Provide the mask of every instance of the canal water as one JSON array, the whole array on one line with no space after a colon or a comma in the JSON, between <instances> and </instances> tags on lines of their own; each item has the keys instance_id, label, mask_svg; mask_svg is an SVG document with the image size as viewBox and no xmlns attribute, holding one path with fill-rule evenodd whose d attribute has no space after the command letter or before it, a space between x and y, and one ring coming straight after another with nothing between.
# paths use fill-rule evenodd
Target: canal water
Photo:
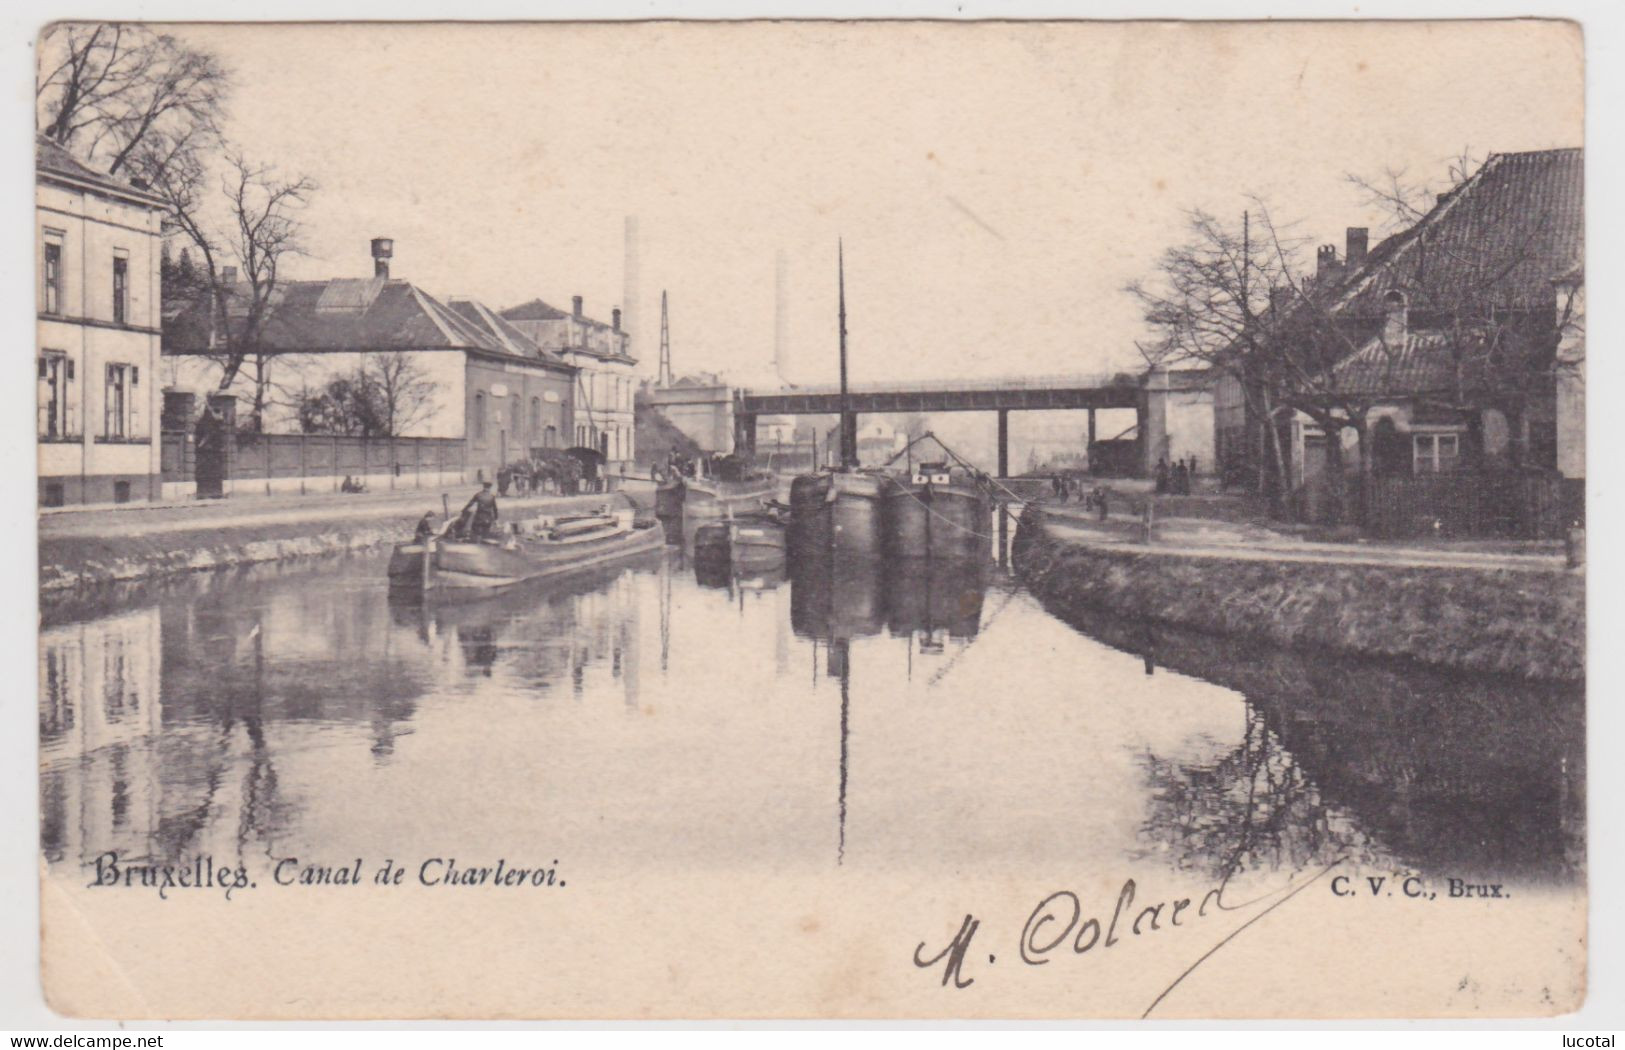
<instances>
[{"instance_id":1,"label":"canal water","mask_svg":"<svg viewBox=\"0 0 1625 1050\"><path fill-rule=\"evenodd\" d=\"M68 876L105 851L162 862L200 855L262 869L270 859L503 854L556 863L563 879L643 872L897 870L955 860L1009 868L1185 872L1207 876L1296 871L1344 856L1360 866L1517 883L1575 884L1583 877L1583 703L1578 690L1443 675L1421 668L1346 661L1146 628L1101 614L1063 623L1000 571L920 564L841 572L810 564L752 574L697 568L678 546L633 564L481 599L424 605L390 598L381 556L362 555L185 577L46 608L40 657L41 845L52 870Z\"/></svg>"}]
</instances>

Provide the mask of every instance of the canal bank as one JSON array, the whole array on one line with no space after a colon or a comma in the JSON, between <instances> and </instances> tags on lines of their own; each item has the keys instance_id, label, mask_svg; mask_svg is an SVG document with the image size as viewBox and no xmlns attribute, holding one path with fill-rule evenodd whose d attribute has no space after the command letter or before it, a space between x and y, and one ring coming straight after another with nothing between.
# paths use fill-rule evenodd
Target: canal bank
<instances>
[{"instance_id":1,"label":"canal bank","mask_svg":"<svg viewBox=\"0 0 1625 1050\"><path fill-rule=\"evenodd\" d=\"M1025 585L1063 620L1105 609L1117 617L1306 650L1324 650L1354 656L1409 660L1439 668L1562 682L1584 681L1585 587L1583 573L1563 570L1558 559L1472 556L1418 549L1345 552L1306 544L1295 550L1125 542L1123 537L1060 524L1034 504L1025 512L1011 553Z\"/></svg>"},{"instance_id":2,"label":"canal bank","mask_svg":"<svg viewBox=\"0 0 1625 1050\"><path fill-rule=\"evenodd\" d=\"M461 490L446 495L426 492L140 507L42 515L39 524L39 585L43 594L182 573L364 550L408 538L425 511L456 513L470 493ZM580 512L625 499L645 508L652 503L652 488L644 484L620 493L504 500L501 505L510 516Z\"/></svg>"}]
</instances>

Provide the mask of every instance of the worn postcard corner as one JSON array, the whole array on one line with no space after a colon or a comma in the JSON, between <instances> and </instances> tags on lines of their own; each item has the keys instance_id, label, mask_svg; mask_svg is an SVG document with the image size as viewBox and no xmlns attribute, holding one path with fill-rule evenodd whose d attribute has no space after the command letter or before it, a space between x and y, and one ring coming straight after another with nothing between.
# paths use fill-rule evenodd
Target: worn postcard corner
<instances>
[{"instance_id":1,"label":"worn postcard corner","mask_svg":"<svg viewBox=\"0 0 1625 1050\"><path fill-rule=\"evenodd\" d=\"M1585 336L1582 35L1572 21L1373 22L52 24L40 35L34 208L40 625L38 710L43 983L53 1009L84 1018L1541 1018L1578 1010L1587 986Z\"/></svg>"}]
</instances>

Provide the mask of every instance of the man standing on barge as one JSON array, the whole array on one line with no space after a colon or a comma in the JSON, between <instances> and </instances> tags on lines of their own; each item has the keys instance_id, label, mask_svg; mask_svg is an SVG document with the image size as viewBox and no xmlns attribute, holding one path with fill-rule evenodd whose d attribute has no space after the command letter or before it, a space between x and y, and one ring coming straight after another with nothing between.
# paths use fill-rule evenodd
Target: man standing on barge
<instances>
[{"instance_id":1,"label":"man standing on barge","mask_svg":"<svg viewBox=\"0 0 1625 1050\"><path fill-rule=\"evenodd\" d=\"M459 532L465 531L462 527L466 525L466 533L471 540L479 541L489 534L499 517L497 499L490 481L483 481L481 490L465 505L459 517Z\"/></svg>"}]
</instances>

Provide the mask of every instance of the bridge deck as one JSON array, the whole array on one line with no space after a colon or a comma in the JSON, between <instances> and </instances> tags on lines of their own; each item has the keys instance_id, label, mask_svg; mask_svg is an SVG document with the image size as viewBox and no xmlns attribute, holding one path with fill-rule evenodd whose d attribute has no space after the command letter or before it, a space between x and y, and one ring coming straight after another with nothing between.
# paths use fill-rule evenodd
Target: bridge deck
<instances>
[{"instance_id":1,"label":"bridge deck","mask_svg":"<svg viewBox=\"0 0 1625 1050\"><path fill-rule=\"evenodd\" d=\"M859 413L948 411L1135 408L1139 403L1141 388L1136 378L1121 374L1116 376L1048 376L981 382L898 384L865 384L849 386L848 399L851 410ZM833 385L769 391L740 391L742 411L759 415L794 414L831 414L839 411L840 391Z\"/></svg>"}]
</instances>

